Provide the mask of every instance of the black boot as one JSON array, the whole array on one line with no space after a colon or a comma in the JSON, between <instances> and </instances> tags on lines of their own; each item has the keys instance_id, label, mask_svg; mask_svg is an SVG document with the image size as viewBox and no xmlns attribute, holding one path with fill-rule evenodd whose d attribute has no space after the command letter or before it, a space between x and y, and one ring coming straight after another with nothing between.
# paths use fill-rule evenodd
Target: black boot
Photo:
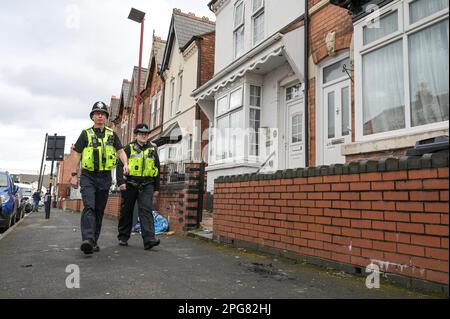
<instances>
[{"instance_id":1,"label":"black boot","mask_svg":"<svg viewBox=\"0 0 450 319\"><path fill-rule=\"evenodd\" d=\"M144 248L145 250L149 250L154 247L159 245L160 244L160 240L158 239L153 239L144 243Z\"/></svg>"},{"instance_id":2,"label":"black boot","mask_svg":"<svg viewBox=\"0 0 450 319\"><path fill-rule=\"evenodd\" d=\"M94 248L93 242L89 240L84 240L86 241L83 241L81 246L80 248L84 253L85 254L92 254L93 252L93 246Z\"/></svg>"},{"instance_id":3,"label":"black boot","mask_svg":"<svg viewBox=\"0 0 450 319\"><path fill-rule=\"evenodd\" d=\"M99 252L100 250L100 248L97 243L94 243L93 248L93 252Z\"/></svg>"}]
</instances>

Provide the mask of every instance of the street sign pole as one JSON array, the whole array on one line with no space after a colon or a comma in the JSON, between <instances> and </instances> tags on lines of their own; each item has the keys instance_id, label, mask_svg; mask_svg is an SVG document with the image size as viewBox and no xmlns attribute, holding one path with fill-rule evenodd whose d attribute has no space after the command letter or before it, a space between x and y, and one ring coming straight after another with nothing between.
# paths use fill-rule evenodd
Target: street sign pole
<instances>
[{"instance_id":1,"label":"street sign pole","mask_svg":"<svg viewBox=\"0 0 450 319\"><path fill-rule=\"evenodd\" d=\"M45 198L45 219L50 219L50 214L52 203L52 188L54 181L53 171L54 167L54 161L60 161L64 159L64 154L65 136L58 136L55 133L54 136L49 136L47 146L47 161L51 160L51 168L49 186L49 190L45 196L50 198Z\"/></svg>"},{"instance_id":2,"label":"street sign pole","mask_svg":"<svg viewBox=\"0 0 450 319\"><path fill-rule=\"evenodd\" d=\"M45 174L45 166L44 169L44 173L43 171L43 167L45 154L47 145L48 133L46 133L45 137L43 153L42 152L42 157L40 169L38 184L38 189L40 193L41 191L42 187L41 178L42 180L42 175Z\"/></svg>"}]
</instances>

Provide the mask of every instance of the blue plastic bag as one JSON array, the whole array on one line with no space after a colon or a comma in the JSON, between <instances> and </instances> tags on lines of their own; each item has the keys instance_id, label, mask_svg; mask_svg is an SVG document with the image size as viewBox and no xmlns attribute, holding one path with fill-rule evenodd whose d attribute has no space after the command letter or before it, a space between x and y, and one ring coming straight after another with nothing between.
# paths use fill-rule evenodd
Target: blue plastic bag
<instances>
[{"instance_id":1,"label":"blue plastic bag","mask_svg":"<svg viewBox=\"0 0 450 319\"><path fill-rule=\"evenodd\" d=\"M153 210L154 223L155 227L155 233L158 234L162 233L167 232L169 227L169 223L167 219L157 211L155 210Z\"/></svg>"},{"instance_id":2,"label":"blue plastic bag","mask_svg":"<svg viewBox=\"0 0 450 319\"><path fill-rule=\"evenodd\" d=\"M153 209L152 215L153 213L155 232L155 234L160 234L168 231L169 227L169 223L167 219L157 211ZM138 218L138 222L133 226L132 231L132 232L136 233L140 233L141 231L140 223Z\"/></svg>"}]
</instances>

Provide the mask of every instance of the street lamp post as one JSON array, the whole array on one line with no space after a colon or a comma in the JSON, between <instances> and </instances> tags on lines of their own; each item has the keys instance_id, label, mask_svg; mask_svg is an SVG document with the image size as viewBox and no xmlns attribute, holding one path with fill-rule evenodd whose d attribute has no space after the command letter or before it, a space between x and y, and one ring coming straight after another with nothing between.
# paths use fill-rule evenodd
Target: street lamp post
<instances>
[{"instance_id":1,"label":"street lamp post","mask_svg":"<svg viewBox=\"0 0 450 319\"><path fill-rule=\"evenodd\" d=\"M140 43L139 57L138 74L137 95L136 108L135 123L135 127L137 126L139 118L139 106L141 98L140 94L141 74L142 52L143 41L144 23L144 19L145 13L136 9L132 8L130 11L128 18L132 20L141 24Z\"/></svg>"}]
</instances>

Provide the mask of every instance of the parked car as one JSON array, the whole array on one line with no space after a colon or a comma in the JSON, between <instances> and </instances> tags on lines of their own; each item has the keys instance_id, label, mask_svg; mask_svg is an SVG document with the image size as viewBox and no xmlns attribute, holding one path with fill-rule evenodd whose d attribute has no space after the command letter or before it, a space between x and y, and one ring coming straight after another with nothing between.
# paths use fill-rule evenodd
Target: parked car
<instances>
[{"instance_id":1,"label":"parked car","mask_svg":"<svg viewBox=\"0 0 450 319\"><path fill-rule=\"evenodd\" d=\"M12 180L11 176L8 172L0 171L0 200L1 204L0 209L0 230L6 230L15 223L19 206L19 200L18 193L19 187L15 185L14 181Z\"/></svg>"},{"instance_id":2,"label":"parked car","mask_svg":"<svg viewBox=\"0 0 450 319\"><path fill-rule=\"evenodd\" d=\"M21 218L26 214L30 213L32 211L33 205L33 198L32 200L33 190L32 185L28 184L19 183L15 183L15 185L19 187L19 210L21 217L19 218Z\"/></svg>"}]
</instances>

